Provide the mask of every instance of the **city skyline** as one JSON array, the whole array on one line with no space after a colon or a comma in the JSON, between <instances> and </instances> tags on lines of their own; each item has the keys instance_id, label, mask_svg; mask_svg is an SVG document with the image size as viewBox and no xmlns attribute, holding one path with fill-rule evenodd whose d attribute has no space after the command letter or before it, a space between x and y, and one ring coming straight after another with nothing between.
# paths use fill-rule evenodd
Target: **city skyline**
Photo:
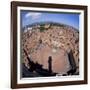
<instances>
[{"instance_id":1,"label":"city skyline","mask_svg":"<svg viewBox=\"0 0 90 90\"><path fill-rule=\"evenodd\" d=\"M23 28L24 27L27 25L37 22L45 22L49 21L54 22L65 24L73 27L79 30L79 14L73 13L62 13L48 12L39 12L25 11L21 11L21 15L20 13L21 17L22 24L21 22Z\"/></svg>"}]
</instances>

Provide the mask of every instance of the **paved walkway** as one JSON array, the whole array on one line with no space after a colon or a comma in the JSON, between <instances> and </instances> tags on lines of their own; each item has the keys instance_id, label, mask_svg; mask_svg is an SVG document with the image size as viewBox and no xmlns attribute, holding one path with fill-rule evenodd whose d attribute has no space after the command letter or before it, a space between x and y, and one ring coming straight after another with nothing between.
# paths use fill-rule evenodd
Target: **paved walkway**
<instances>
[{"instance_id":1,"label":"paved walkway","mask_svg":"<svg viewBox=\"0 0 90 90\"><path fill-rule=\"evenodd\" d=\"M48 45L47 46L39 47L41 48L37 50L31 54L31 58L35 61L33 62L39 62L37 63L42 64L44 69L48 69L48 57L51 56L52 58L52 71L54 72L63 74L67 72L70 68L69 62L67 54L64 50L60 49L56 49L58 50L50 48Z\"/></svg>"}]
</instances>

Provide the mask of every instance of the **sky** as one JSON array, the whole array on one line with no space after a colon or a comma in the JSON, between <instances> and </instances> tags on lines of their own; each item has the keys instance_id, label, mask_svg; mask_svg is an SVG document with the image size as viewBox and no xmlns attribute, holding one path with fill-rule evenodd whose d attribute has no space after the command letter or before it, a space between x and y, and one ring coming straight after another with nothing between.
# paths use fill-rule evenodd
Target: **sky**
<instances>
[{"instance_id":1,"label":"sky","mask_svg":"<svg viewBox=\"0 0 90 90\"><path fill-rule=\"evenodd\" d=\"M24 10L26 11L21 11L20 16L21 14L22 27L26 27L25 26L33 23L38 22L50 21L64 24L72 26L77 29L79 30L79 14L69 13L58 13L52 12L54 13L48 12L36 12L28 11Z\"/></svg>"}]
</instances>

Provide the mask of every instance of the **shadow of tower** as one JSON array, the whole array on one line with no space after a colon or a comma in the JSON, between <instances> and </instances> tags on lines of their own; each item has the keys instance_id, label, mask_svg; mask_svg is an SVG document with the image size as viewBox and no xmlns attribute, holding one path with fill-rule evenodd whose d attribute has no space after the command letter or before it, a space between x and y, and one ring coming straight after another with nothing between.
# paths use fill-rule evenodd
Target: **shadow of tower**
<instances>
[{"instance_id":1,"label":"shadow of tower","mask_svg":"<svg viewBox=\"0 0 90 90\"><path fill-rule=\"evenodd\" d=\"M48 67L49 73L52 73L52 57L50 55L48 58Z\"/></svg>"}]
</instances>

